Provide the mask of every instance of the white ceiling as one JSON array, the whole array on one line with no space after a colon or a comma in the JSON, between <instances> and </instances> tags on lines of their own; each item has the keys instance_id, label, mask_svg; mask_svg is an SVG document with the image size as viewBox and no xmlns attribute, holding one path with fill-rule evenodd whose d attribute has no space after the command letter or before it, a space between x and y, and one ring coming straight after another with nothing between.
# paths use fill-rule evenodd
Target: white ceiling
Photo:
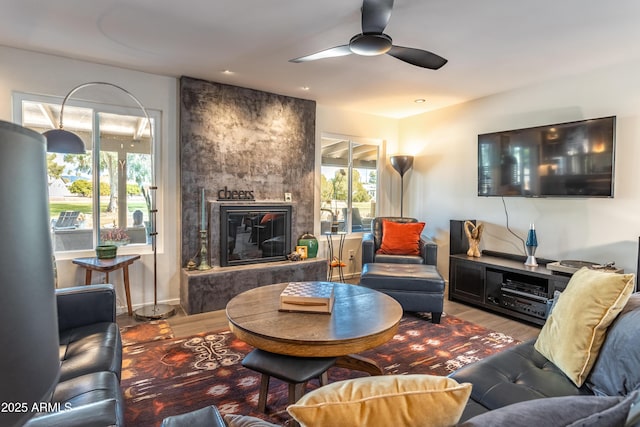
<instances>
[{"instance_id":1,"label":"white ceiling","mask_svg":"<svg viewBox=\"0 0 640 427\"><path fill-rule=\"evenodd\" d=\"M640 0L397 0L385 33L391 36L395 44L429 50L450 60L437 72L407 64L387 55L375 57L348 56L296 64L288 60L348 42L351 37L360 32L360 0L99 0L2 0L1 45L48 53L158 74L178 77L182 75L315 100L320 104L393 117L403 117L558 77L631 60L640 56ZM413 103L418 98L427 99L423 104Z\"/></svg>"}]
</instances>

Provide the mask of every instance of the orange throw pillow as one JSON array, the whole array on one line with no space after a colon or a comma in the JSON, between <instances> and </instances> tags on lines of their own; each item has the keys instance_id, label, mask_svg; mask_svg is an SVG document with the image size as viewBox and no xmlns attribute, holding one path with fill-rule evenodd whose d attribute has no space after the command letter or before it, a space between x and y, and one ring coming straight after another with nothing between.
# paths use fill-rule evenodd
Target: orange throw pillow
<instances>
[{"instance_id":1,"label":"orange throw pillow","mask_svg":"<svg viewBox=\"0 0 640 427\"><path fill-rule=\"evenodd\" d=\"M382 225L383 230L381 247L375 252L379 254L396 255L420 255L420 248L419 243L421 234L426 222L406 223L399 223L387 220L383 220Z\"/></svg>"}]
</instances>

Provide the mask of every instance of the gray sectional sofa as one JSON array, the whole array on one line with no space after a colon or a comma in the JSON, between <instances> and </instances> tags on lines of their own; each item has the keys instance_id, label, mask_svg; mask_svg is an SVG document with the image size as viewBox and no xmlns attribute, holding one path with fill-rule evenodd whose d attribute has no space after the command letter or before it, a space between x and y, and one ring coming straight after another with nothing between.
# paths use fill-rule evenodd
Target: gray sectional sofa
<instances>
[{"instance_id":1,"label":"gray sectional sofa","mask_svg":"<svg viewBox=\"0 0 640 427\"><path fill-rule=\"evenodd\" d=\"M461 419L461 425L467 427L486 425L499 426L533 425L533 421L542 422L548 427L563 425L563 417L593 417L601 423L591 424L585 422L581 425L596 425L609 426L638 424L640 419L636 413L640 405L632 406L638 399L637 391L640 386L640 352L637 347L640 340L640 292L631 296L624 309L608 329L605 340L592 370L582 387L578 387L555 365L534 348L535 340L526 342L464 367L450 376L459 382L473 383L472 393ZM514 419L520 419L522 423L518 424ZM631 416L627 417L631 407Z\"/></svg>"}]
</instances>

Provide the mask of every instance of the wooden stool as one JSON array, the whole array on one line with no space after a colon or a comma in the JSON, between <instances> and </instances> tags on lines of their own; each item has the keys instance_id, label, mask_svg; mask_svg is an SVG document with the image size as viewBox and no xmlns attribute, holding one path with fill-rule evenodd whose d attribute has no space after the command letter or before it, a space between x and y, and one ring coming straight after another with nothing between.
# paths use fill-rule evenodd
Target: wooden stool
<instances>
[{"instance_id":1,"label":"wooden stool","mask_svg":"<svg viewBox=\"0 0 640 427\"><path fill-rule=\"evenodd\" d=\"M328 383L327 370L336 363L336 357L298 357L282 355L268 352L256 348L243 359L242 364L246 368L262 373L258 405L258 409L262 412L266 412L266 406L270 377L274 377L288 383L288 403L292 404L301 398L304 393L306 382L314 378L319 378L321 386Z\"/></svg>"}]
</instances>

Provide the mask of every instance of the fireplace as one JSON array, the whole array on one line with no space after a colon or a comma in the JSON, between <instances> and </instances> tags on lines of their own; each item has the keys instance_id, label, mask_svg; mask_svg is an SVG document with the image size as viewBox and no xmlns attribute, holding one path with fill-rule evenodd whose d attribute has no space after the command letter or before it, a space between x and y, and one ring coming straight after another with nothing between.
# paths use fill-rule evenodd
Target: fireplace
<instances>
[{"instance_id":1,"label":"fireplace","mask_svg":"<svg viewBox=\"0 0 640 427\"><path fill-rule=\"evenodd\" d=\"M246 264L250 264L285 260L291 249L292 209L291 205L226 205L220 206L220 263L221 267Z\"/></svg>"}]
</instances>

